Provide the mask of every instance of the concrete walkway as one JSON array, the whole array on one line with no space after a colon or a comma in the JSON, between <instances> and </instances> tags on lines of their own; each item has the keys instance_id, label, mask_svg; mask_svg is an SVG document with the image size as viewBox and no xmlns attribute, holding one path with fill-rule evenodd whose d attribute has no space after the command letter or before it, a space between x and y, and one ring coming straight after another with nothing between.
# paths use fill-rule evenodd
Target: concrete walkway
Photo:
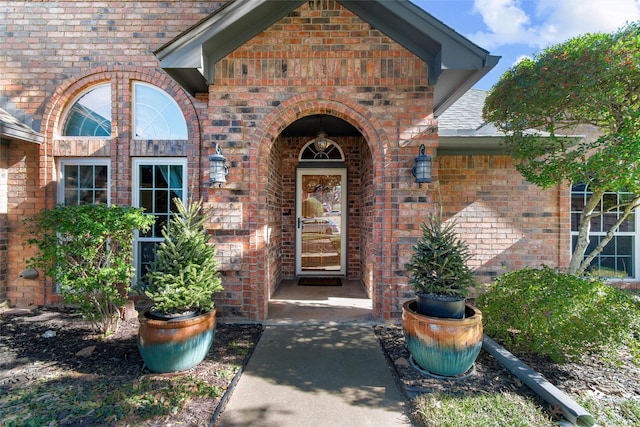
<instances>
[{"instance_id":1,"label":"concrete walkway","mask_svg":"<svg viewBox=\"0 0 640 427\"><path fill-rule=\"evenodd\" d=\"M247 366L216 424L221 427L244 426L284 427L289 426L411 426L406 413L408 405L396 384L371 326L327 323L323 325L273 325L267 326Z\"/></svg>"}]
</instances>

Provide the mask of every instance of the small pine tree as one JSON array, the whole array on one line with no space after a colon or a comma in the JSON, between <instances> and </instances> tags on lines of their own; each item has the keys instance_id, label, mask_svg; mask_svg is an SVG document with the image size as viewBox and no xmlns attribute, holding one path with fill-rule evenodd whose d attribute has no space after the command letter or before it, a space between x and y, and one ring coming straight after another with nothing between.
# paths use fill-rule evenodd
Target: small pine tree
<instances>
[{"instance_id":1,"label":"small pine tree","mask_svg":"<svg viewBox=\"0 0 640 427\"><path fill-rule=\"evenodd\" d=\"M210 242L204 224L208 217L207 213L202 211L202 201L192 202L186 207L179 198L174 198L177 211L163 228L162 233L165 240L158 246L155 259L145 277L146 285L145 293L151 300L153 304L152 310L166 314L176 314L196 310L204 312L214 309L212 295L223 289L216 259L216 247Z\"/></svg>"},{"instance_id":2,"label":"small pine tree","mask_svg":"<svg viewBox=\"0 0 640 427\"><path fill-rule=\"evenodd\" d=\"M410 282L416 292L446 296L467 298L469 287L474 284L473 272L466 263L471 257L467 244L463 241L459 240L454 231L455 223L444 225L435 215L431 215L426 222L421 224L422 236L413 247L414 253L410 261L405 266L411 275Z\"/></svg>"}]
</instances>

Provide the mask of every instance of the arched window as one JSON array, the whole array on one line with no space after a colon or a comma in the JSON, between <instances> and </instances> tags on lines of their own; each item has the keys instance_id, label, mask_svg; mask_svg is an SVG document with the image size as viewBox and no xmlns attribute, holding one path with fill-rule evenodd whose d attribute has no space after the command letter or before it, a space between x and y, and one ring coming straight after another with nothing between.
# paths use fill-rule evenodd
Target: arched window
<instances>
[{"instance_id":1,"label":"arched window","mask_svg":"<svg viewBox=\"0 0 640 427\"><path fill-rule=\"evenodd\" d=\"M103 84L89 89L80 96L72 105L68 111L64 123L62 135L67 136L98 137L109 137L111 134L111 88L110 84Z\"/></svg>"},{"instance_id":2,"label":"arched window","mask_svg":"<svg viewBox=\"0 0 640 427\"><path fill-rule=\"evenodd\" d=\"M327 142L321 146L316 143L317 138L310 141L300 152L299 161L344 161L344 155L340 147L333 141L329 139L323 139Z\"/></svg>"},{"instance_id":3,"label":"arched window","mask_svg":"<svg viewBox=\"0 0 640 427\"><path fill-rule=\"evenodd\" d=\"M188 136L186 123L183 113L173 98L163 91L148 84L138 82L134 84L134 107L133 116L135 139L186 140Z\"/></svg>"}]
</instances>

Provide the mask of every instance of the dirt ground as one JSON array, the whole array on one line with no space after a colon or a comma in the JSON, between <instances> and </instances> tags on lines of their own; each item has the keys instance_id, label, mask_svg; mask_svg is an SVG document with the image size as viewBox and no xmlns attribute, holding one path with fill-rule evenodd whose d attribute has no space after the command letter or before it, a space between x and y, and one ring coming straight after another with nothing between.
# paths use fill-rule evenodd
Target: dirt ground
<instances>
[{"instance_id":1,"label":"dirt ground","mask_svg":"<svg viewBox=\"0 0 640 427\"><path fill-rule=\"evenodd\" d=\"M0 313L0 403L3 396L36 383L40 379L58 373L61 381L76 381L91 378L97 381L117 380L124 382L155 375L145 369L136 345L137 319L122 323L117 333L107 338L98 337L80 316L69 310L53 309L37 309ZM489 355L482 350L475 366L476 372L465 380L445 381L426 377L411 366L409 354L405 347L401 328L393 325L381 325L374 328L399 384L403 384L410 395L421 392L444 391L455 393L485 393L493 391L509 391L537 399L530 390ZM640 397L640 376L638 368L623 359L621 366L613 368L601 364L592 358L578 364L557 365L549 361L522 357L524 361L564 392L610 400L623 397ZM233 376L216 374L245 364L262 331L262 326L226 324L219 322L213 346L207 357L201 364L190 370L189 374L226 390L232 382ZM190 426L207 426L222 400L218 398L214 400L192 399L176 414L153 419L137 425ZM97 425L91 419L67 420L70 424L60 423L56 425ZM3 411L6 415L10 408L0 406L0 425ZM551 414L555 408L549 408Z\"/></svg>"}]
</instances>

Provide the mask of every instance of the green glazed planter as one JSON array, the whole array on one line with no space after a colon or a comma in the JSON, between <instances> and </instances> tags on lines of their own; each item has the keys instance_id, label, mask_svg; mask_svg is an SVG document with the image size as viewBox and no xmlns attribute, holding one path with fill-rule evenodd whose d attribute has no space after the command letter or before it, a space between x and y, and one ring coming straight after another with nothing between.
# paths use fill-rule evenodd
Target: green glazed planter
<instances>
[{"instance_id":1,"label":"green glazed planter","mask_svg":"<svg viewBox=\"0 0 640 427\"><path fill-rule=\"evenodd\" d=\"M161 320L153 319L146 310L139 318L140 323L138 335L138 348L147 368L153 372L162 373L175 372L187 370L200 363L206 356L213 342L216 330L216 309L187 319L175 320Z\"/></svg>"},{"instance_id":2,"label":"green glazed planter","mask_svg":"<svg viewBox=\"0 0 640 427\"><path fill-rule=\"evenodd\" d=\"M483 337L482 316L481 311L466 303L465 319L440 318L422 315L417 312L417 305L415 300L410 300L403 304L402 320L405 343L415 362L424 370L440 376L453 377L464 374L471 369L481 349Z\"/></svg>"}]
</instances>

